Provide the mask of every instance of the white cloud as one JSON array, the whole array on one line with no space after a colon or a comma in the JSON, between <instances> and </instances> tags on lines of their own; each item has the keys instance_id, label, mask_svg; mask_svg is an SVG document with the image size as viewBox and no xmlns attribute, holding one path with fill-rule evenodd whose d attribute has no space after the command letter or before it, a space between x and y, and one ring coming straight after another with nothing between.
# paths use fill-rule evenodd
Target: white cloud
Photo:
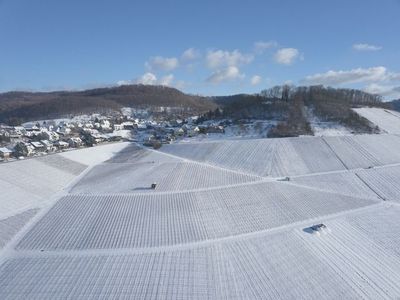
<instances>
[{"instance_id":1,"label":"white cloud","mask_svg":"<svg viewBox=\"0 0 400 300\"><path fill-rule=\"evenodd\" d=\"M257 54L262 54L265 50L279 46L277 45L279 44L275 41L270 41L266 42L262 41L259 41L254 43L254 49Z\"/></svg>"},{"instance_id":2,"label":"white cloud","mask_svg":"<svg viewBox=\"0 0 400 300\"><path fill-rule=\"evenodd\" d=\"M172 86L172 84L174 80L174 75L172 74L168 74L170 75L167 75L163 77L159 80L159 84L161 85L168 86Z\"/></svg>"},{"instance_id":3,"label":"white cloud","mask_svg":"<svg viewBox=\"0 0 400 300\"><path fill-rule=\"evenodd\" d=\"M248 64L254 60L254 56L250 54L243 54L237 50L232 51L232 52L220 50L214 51L208 51L206 58L206 63L209 68L214 69L224 67L236 67L240 65Z\"/></svg>"},{"instance_id":4,"label":"white cloud","mask_svg":"<svg viewBox=\"0 0 400 300\"><path fill-rule=\"evenodd\" d=\"M377 94L386 97L400 98L400 86L382 85L377 84L375 83L371 83L364 88L364 91L373 94Z\"/></svg>"},{"instance_id":5,"label":"white cloud","mask_svg":"<svg viewBox=\"0 0 400 300\"><path fill-rule=\"evenodd\" d=\"M254 86L260 84L262 80L262 77L258 75L254 75L251 79L250 83Z\"/></svg>"},{"instance_id":6,"label":"white cloud","mask_svg":"<svg viewBox=\"0 0 400 300\"><path fill-rule=\"evenodd\" d=\"M277 63L286 65L290 65L294 63L296 59L300 58L301 59L302 59L302 55L301 57L299 50L294 48L282 48L277 51L274 58Z\"/></svg>"},{"instance_id":7,"label":"white cloud","mask_svg":"<svg viewBox=\"0 0 400 300\"><path fill-rule=\"evenodd\" d=\"M383 47L374 45L372 45L365 43L358 43L360 44L355 44L351 47L355 50L360 51L378 51L382 49L383 49Z\"/></svg>"},{"instance_id":8,"label":"white cloud","mask_svg":"<svg viewBox=\"0 0 400 300\"><path fill-rule=\"evenodd\" d=\"M229 66L225 68L224 69L218 70L212 73L210 77L206 80L207 82L215 84L228 81L231 81L244 78L244 75L240 73L240 70L235 66Z\"/></svg>"},{"instance_id":9,"label":"white cloud","mask_svg":"<svg viewBox=\"0 0 400 300\"><path fill-rule=\"evenodd\" d=\"M120 86L124 85L128 85L132 84L132 81L126 80L121 80L117 82L117 85Z\"/></svg>"},{"instance_id":10,"label":"white cloud","mask_svg":"<svg viewBox=\"0 0 400 300\"><path fill-rule=\"evenodd\" d=\"M303 82L310 84L317 84L330 85L334 86L337 85L354 83L369 82L391 81L400 80L400 74L388 72L386 68L382 66L366 68L359 68L345 71L341 70L339 71L335 71L331 70L325 73L320 73L306 77Z\"/></svg>"},{"instance_id":11,"label":"white cloud","mask_svg":"<svg viewBox=\"0 0 400 300\"><path fill-rule=\"evenodd\" d=\"M174 79L175 79L173 74L169 74L159 79L158 79L156 75L150 72L147 72L142 75L134 80L122 80L117 82L117 85L139 84L148 85L159 85L170 86L174 86Z\"/></svg>"},{"instance_id":12,"label":"white cloud","mask_svg":"<svg viewBox=\"0 0 400 300\"><path fill-rule=\"evenodd\" d=\"M135 82L138 84L150 85L154 85L157 84L157 79L156 75L150 72L148 72L137 78Z\"/></svg>"},{"instance_id":13,"label":"white cloud","mask_svg":"<svg viewBox=\"0 0 400 300\"><path fill-rule=\"evenodd\" d=\"M126 85L133 84L154 85L175 86L179 85L178 84L183 87L183 81L179 81L175 84L174 82L175 78L173 74L169 74L164 76L159 79L158 79L156 75L150 72L147 72L142 75L134 80L121 80L117 82L117 85Z\"/></svg>"},{"instance_id":14,"label":"white cloud","mask_svg":"<svg viewBox=\"0 0 400 300\"><path fill-rule=\"evenodd\" d=\"M145 63L146 68L150 71L155 71L159 70L164 71L170 71L175 69L179 66L179 62L177 58L173 57L169 58L166 58L161 56L157 56L155 57L151 57L149 61Z\"/></svg>"},{"instance_id":15,"label":"white cloud","mask_svg":"<svg viewBox=\"0 0 400 300\"><path fill-rule=\"evenodd\" d=\"M186 50L182 53L181 59L183 62L192 61L198 59L201 55L200 51L194 48L190 48Z\"/></svg>"}]
</instances>

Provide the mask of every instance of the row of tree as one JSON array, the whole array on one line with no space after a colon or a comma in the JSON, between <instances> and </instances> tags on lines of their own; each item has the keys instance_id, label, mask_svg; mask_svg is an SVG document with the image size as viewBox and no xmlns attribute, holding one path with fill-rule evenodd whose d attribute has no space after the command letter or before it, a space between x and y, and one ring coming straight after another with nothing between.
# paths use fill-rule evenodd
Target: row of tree
<instances>
[{"instance_id":1,"label":"row of tree","mask_svg":"<svg viewBox=\"0 0 400 300\"><path fill-rule=\"evenodd\" d=\"M307 135L312 134L312 130L307 118L306 111L311 111L322 121L331 121L339 123L349 128L356 133L373 133L379 130L366 119L360 116L351 109L360 106L371 106L376 107L391 108L390 104L382 102L382 96L370 94L356 89L338 89L321 86L306 86L297 87L289 85L283 85L274 87L262 91L258 94L254 95L248 95L244 94L222 97L218 97L214 100L223 110L211 111L204 118L258 119L272 119L280 121L276 127L269 132L269 136L273 137Z\"/></svg>"}]
</instances>

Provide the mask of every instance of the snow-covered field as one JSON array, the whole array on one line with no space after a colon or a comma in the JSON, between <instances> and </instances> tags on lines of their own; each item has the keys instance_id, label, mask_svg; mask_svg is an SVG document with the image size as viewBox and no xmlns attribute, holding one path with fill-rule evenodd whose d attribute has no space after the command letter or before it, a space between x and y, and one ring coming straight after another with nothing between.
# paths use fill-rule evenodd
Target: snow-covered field
<instances>
[{"instance_id":1,"label":"snow-covered field","mask_svg":"<svg viewBox=\"0 0 400 300\"><path fill-rule=\"evenodd\" d=\"M357 172L361 179L375 191L379 195L386 200L392 201L400 203L400 165L396 165L398 166L393 166L381 168L377 168L368 170L362 170Z\"/></svg>"},{"instance_id":2,"label":"snow-covered field","mask_svg":"<svg viewBox=\"0 0 400 300\"><path fill-rule=\"evenodd\" d=\"M312 109L307 109L306 112L307 119L309 122L311 127L314 134L314 136L335 136L350 135L353 133L349 129L342 125L338 124L338 122L332 122L322 121L313 113Z\"/></svg>"},{"instance_id":3,"label":"snow-covered field","mask_svg":"<svg viewBox=\"0 0 400 300\"><path fill-rule=\"evenodd\" d=\"M360 135L337 137L324 137L325 140L348 169L361 168L368 168L374 166L380 166L389 164L400 163L400 136L394 135L379 134L377 135Z\"/></svg>"},{"instance_id":4,"label":"snow-covered field","mask_svg":"<svg viewBox=\"0 0 400 300\"><path fill-rule=\"evenodd\" d=\"M105 145L98 146L89 148L81 149L78 151L74 150L66 152L61 153L60 155L71 160L78 162L85 165L95 165L111 158L130 144L126 142L122 143L116 143Z\"/></svg>"},{"instance_id":5,"label":"snow-covered field","mask_svg":"<svg viewBox=\"0 0 400 300\"><path fill-rule=\"evenodd\" d=\"M394 134L400 134L400 113L395 111L379 108L364 107L362 108L358 108L354 109L358 114L367 119L379 127L379 128L387 133Z\"/></svg>"},{"instance_id":6,"label":"snow-covered field","mask_svg":"<svg viewBox=\"0 0 400 300\"><path fill-rule=\"evenodd\" d=\"M346 195L354 197L367 198L378 198L376 194L367 186L360 179L355 173L351 172L339 172L337 173L331 173L318 175L302 176L296 177L292 177L288 184L292 184L296 185L333 193Z\"/></svg>"},{"instance_id":7,"label":"snow-covered field","mask_svg":"<svg viewBox=\"0 0 400 300\"><path fill-rule=\"evenodd\" d=\"M17 249L43 249L47 250L76 249L139 248L156 247L201 241L265 230L308 219L336 213L377 203L379 199L358 198L294 186L279 182L270 182L193 192L130 195L87 196L81 195L63 197L19 244Z\"/></svg>"},{"instance_id":8,"label":"snow-covered field","mask_svg":"<svg viewBox=\"0 0 400 300\"><path fill-rule=\"evenodd\" d=\"M330 171L341 170L345 168L322 138L302 137L304 138L268 139L263 139L239 141L227 141L203 143L179 144L165 145L161 151L201 162L205 162L225 168L249 173L261 176L271 176L275 177L291 175L296 175Z\"/></svg>"},{"instance_id":9,"label":"snow-covered field","mask_svg":"<svg viewBox=\"0 0 400 300\"><path fill-rule=\"evenodd\" d=\"M63 188L81 172L86 168L86 166L67 159L63 159L57 155L48 156L37 159L31 159L2 164L0 166L0 219L2 219L24 211L28 209L39 207L48 201L51 197Z\"/></svg>"},{"instance_id":10,"label":"snow-covered field","mask_svg":"<svg viewBox=\"0 0 400 300\"><path fill-rule=\"evenodd\" d=\"M127 249L108 251L92 251L72 253L31 252L23 253L9 260L0 267L0 281L3 287L0 291L2 297L20 298L24 295L42 299L67 298L96 299L100 298L169 299L327 299L396 299L400 293L400 263L398 251L400 244L398 237L388 225L398 226L397 217L400 212L398 208L390 209L381 206L368 211L334 219L327 222L332 232L322 236L315 236L301 230L301 226L280 232L265 233L241 239L233 239L201 245L191 245L169 249L145 249L135 252ZM378 234L372 230L377 224L386 234Z\"/></svg>"},{"instance_id":11,"label":"snow-covered field","mask_svg":"<svg viewBox=\"0 0 400 300\"><path fill-rule=\"evenodd\" d=\"M8 241L12 239L12 238L38 211L38 209L32 209L22 212L24 213L19 214L3 219L0 220L0 249L5 246Z\"/></svg>"},{"instance_id":12,"label":"snow-covered field","mask_svg":"<svg viewBox=\"0 0 400 300\"><path fill-rule=\"evenodd\" d=\"M0 191L6 197L0 201L0 258L0 299L52 299L56 298L87 299L111 298L144 299L395 299L400 297L400 188L400 135L375 135L307 137L280 139L259 139L189 142L163 146L159 151L143 148L135 144L123 143L85 149L42 158L0 165ZM311 226L324 223L322 231L315 231ZM155 189L148 188L152 182L158 183Z\"/></svg>"},{"instance_id":13,"label":"snow-covered field","mask_svg":"<svg viewBox=\"0 0 400 300\"><path fill-rule=\"evenodd\" d=\"M164 191L181 191L231 185L260 180L259 177L238 173L227 170L205 166L197 163L174 162L164 163L148 162L146 163L112 163L102 164L95 167L72 189L71 193L78 194L140 193ZM152 183L156 183L157 187L153 191L150 187Z\"/></svg>"}]
</instances>

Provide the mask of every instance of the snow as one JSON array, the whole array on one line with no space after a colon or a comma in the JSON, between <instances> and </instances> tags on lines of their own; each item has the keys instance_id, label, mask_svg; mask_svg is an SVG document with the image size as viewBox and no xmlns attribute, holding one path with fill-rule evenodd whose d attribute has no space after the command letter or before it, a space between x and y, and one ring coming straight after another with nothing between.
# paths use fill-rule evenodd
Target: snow
<instances>
[{"instance_id":1,"label":"snow","mask_svg":"<svg viewBox=\"0 0 400 300\"><path fill-rule=\"evenodd\" d=\"M74 179L78 170L83 170L82 165L76 165L76 163L67 159L57 162L58 166L55 163L57 156L46 156L39 159L29 159L21 161L17 161L0 165L0 192L2 196L0 198L0 219L22 212L28 209L39 207L45 203L55 194L65 187L68 183Z\"/></svg>"},{"instance_id":2,"label":"snow","mask_svg":"<svg viewBox=\"0 0 400 300\"><path fill-rule=\"evenodd\" d=\"M363 181L379 195L386 200L392 201L400 203L400 166L391 166L387 167L358 171L357 173Z\"/></svg>"},{"instance_id":3,"label":"snow","mask_svg":"<svg viewBox=\"0 0 400 300\"><path fill-rule=\"evenodd\" d=\"M24 212L20 214L1 220L0 221L0 249L5 246L8 241L31 219L38 211L37 209L32 209Z\"/></svg>"},{"instance_id":4,"label":"snow","mask_svg":"<svg viewBox=\"0 0 400 300\"><path fill-rule=\"evenodd\" d=\"M130 130L115 130L111 133L107 133L103 135L108 138L116 137L120 137L126 139L132 139L132 131Z\"/></svg>"},{"instance_id":5,"label":"snow","mask_svg":"<svg viewBox=\"0 0 400 300\"><path fill-rule=\"evenodd\" d=\"M344 169L343 165L332 152L322 138L306 137L301 138L273 139L263 139L236 141L226 141L203 143L179 144L166 145L159 150L196 161L205 162L229 169L245 172L256 175L277 177L289 175L297 175L310 173L331 171Z\"/></svg>"},{"instance_id":6,"label":"snow","mask_svg":"<svg viewBox=\"0 0 400 300\"><path fill-rule=\"evenodd\" d=\"M355 108L354 110L360 115L376 125L382 130L387 133L394 134L400 134L400 113L395 111L379 108L364 107L362 108Z\"/></svg>"},{"instance_id":7,"label":"snow","mask_svg":"<svg viewBox=\"0 0 400 300\"><path fill-rule=\"evenodd\" d=\"M93 298L176 299L219 299L223 298L236 299L356 299L360 298L369 299L396 298L400 292L400 263L398 251L400 245L398 236L389 226L399 226L397 220L399 209L380 208L333 219L327 222L331 233L319 237L303 232L300 227L276 233L265 234L238 240L230 240L208 245L186 247L170 250L134 252L125 251L91 252L76 254L59 252L54 255L48 252L28 253L24 256L10 259L0 267L1 298L20 298L27 295L31 298L49 299L60 298L89 299ZM382 225L384 234L377 234L375 224Z\"/></svg>"},{"instance_id":8,"label":"snow","mask_svg":"<svg viewBox=\"0 0 400 300\"><path fill-rule=\"evenodd\" d=\"M36 160L48 165L56 168L73 175L78 175L86 169L87 165L79 163L79 162L72 161L59 154L54 154L52 155L46 155L48 156L33 158Z\"/></svg>"},{"instance_id":9,"label":"snow","mask_svg":"<svg viewBox=\"0 0 400 300\"><path fill-rule=\"evenodd\" d=\"M106 196L72 195L62 198L19 244L17 249L43 249L47 250L68 249L88 249L156 247L201 241L269 229L311 218L332 214L377 203L377 199L364 199L313 190L276 182L256 183L233 187L191 192L151 194L108 195Z\"/></svg>"},{"instance_id":10,"label":"snow","mask_svg":"<svg viewBox=\"0 0 400 300\"><path fill-rule=\"evenodd\" d=\"M372 209L359 215L357 214L332 220L325 223L327 227L331 229L331 233L317 238L309 234L303 234L304 237L310 249L317 256L326 264L328 268L333 270L341 275L343 281L353 286L355 291L359 294L356 298L379 299L385 298L394 299L400 295L400 255L388 249L387 244L399 246L399 240L396 236L394 240L388 240L395 236L396 229L400 229L398 225L391 227L390 225L394 225L399 213L398 207L389 209L380 207L373 210ZM376 234L378 229L381 234Z\"/></svg>"},{"instance_id":11,"label":"snow","mask_svg":"<svg viewBox=\"0 0 400 300\"><path fill-rule=\"evenodd\" d=\"M400 176L400 136L383 134L378 135L306 137L282 139L256 139L191 142L163 146L160 152L129 143L112 144L0 165L0 171L0 259L0 299L48 299L61 298L84 299L205 299L394 299L400 296L400 213L398 180ZM310 234L306 229L321 222L328 227L319 235ZM155 190L148 189L152 182L158 182ZM287 177L289 181L279 181L279 177ZM47 201L61 190L56 199ZM87 172L81 173L89 165Z\"/></svg>"},{"instance_id":12,"label":"snow","mask_svg":"<svg viewBox=\"0 0 400 300\"><path fill-rule=\"evenodd\" d=\"M0 247L4 246L23 226L37 211L39 208L47 206L52 197L59 192L80 173L87 167L56 154L36 158L1 164L0 167Z\"/></svg>"},{"instance_id":13,"label":"snow","mask_svg":"<svg viewBox=\"0 0 400 300\"><path fill-rule=\"evenodd\" d=\"M224 126L225 133L217 133L199 134L192 137L186 137L177 140L177 143L207 142L210 141L235 140L240 140L255 139L266 138L269 131L272 127L277 125L278 121L272 120L251 120L246 124L236 125L236 124ZM214 122L204 122L203 125L211 124Z\"/></svg>"},{"instance_id":14,"label":"snow","mask_svg":"<svg viewBox=\"0 0 400 300\"><path fill-rule=\"evenodd\" d=\"M129 145L129 142L122 142L120 143L116 143L98 146L77 150L70 151L61 153L62 156L69 159L80 163L86 165L95 165L111 158L117 153Z\"/></svg>"},{"instance_id":15,"label":"snow","mask_svg":"<svg viewBox=\"0 0 400 300\"><path fill-rule=\"evenodd\" d=\"M310 188L317 189L322 191L331 192L338 194L346 195L354 197L367 198L377 198L377 195L368 187L363 183L355 173L351 172L341 172L339 173L333 173L318 175L304 176L296 177L292 177L289 183Z\"/></svg>"},{"instance_id":16,"label":"snow","mask_svg":"<svg viewBox=\"0 0 400 300\"><path fill-rule=\"evenodd\" d=\"M71 193L78 194L96 194L119 193L136 193L166 191L180 191L205 188L232 185L259 180L259 177L237 173L217 168L210 167L195 163L171 162L156 163L150 162L145 163L109 163L96 166L71 190ZM158 183L155 190L150 189L151 183Z\"/></svg>"},{"instance_id":17,"label":"snow","mask_svg":"<svg viewBox=\"0 0 400 300\"><path fill-rule=\"evenodd\" d=\"M307 119L309 122L314 134L314 136L335 136L350 135L352 134L351 130L350 130L344 126L337 123L338 122L333 122L323 121L318 118L312 111L312 109L307 109L306 111Z\"/></svg>"},{"instance_id":18,"label":"snow","mask_svg":"<svg viewBox=\"0 0 400 300\"><path fill-rule=\"evenodd\" d=\"M360 135L337 137L324 137L325 140L340 159L348 169L363 168L368 168L372 166L380 166L388 164L392 164L400 162L400 142L400 137L395 135L388 135Z\"/></svg>"}]
</instances>

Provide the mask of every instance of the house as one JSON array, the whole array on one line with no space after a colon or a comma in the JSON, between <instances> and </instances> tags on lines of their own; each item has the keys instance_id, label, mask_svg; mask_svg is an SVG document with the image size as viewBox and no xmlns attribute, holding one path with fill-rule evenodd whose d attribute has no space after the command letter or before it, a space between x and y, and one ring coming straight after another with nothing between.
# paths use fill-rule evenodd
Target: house
<instances>
[{"instance_id":1,"label":"house","mask_svg":"<svg viewBox=\"0 0 400 300\"><path fill-rule=\"evenodd\" d=\"M94 125L91 123L85 123L84 126L86 128L90 128L90 129L94 128Z\"/></svg>"},{"instance_id":2,"label":"house","mask_svg":"<svg viewBox=\"0 0 400 300\"><path fill-rule=\"evenodd\" d=\"M207 129L207 133L225 133L225 130L223 126L209 126Z\"/></svg>"},{"instance_id":3,"label":"house","mask_svg":"<svg viewBox=\"0 0 400 300\"><path fill-rule=\"evenodd\" d=\"M45 141L46 140L51 141L55 141L59 140L60 137L58 133L57 132L49 131L43 131L41 134L41 135Z\"/></svg>"},{"instance_id":4,"label":"house","mask_svg":"<svg viewBox=\"0 0 400 300\"><path fill-rule=\"evenodd\" d=\"M67 140L67 141L70 147L75 148L81 147L83 144L83 142L81 138L77 137L72 137Z\"/></svg>"},{"instance_id":5,"label":"house","mask_svg":"<svg viewBox=\"0 0 400 300\"><path fill-rule=\"evenodd\" d=\"M56 141L54 144L54 146L61 150L64 149L65 149L69 148L69 144L67 142L63 141Z\"/></svg>"},{"instance_id":6,"label":"house","mask_svg":"<svg viewBox=\"0 0 400 300\"><path fill-rule=\"evenodd\" d=\"M21 138L22 136L21 132L14 130L10 130L9 132L9 136L10 140L17 140Z\"/></svg>"},{"instance_id":7,"label":"house","mask_svg":"<svg viewBox=\"0 0 400 300\"><path fill-rule=\"evenodd\" d=\"M102 130L110 130L111 128L111 124L109 120L102 120L100 124Z\"/></svg>"},{"instance_id":8,"label":"house","mask_svg":"<svg viewBox=\"0 0 400 300\"><path fill-rule=\"evenodd\" d=\"M40 140L40 142L44 147L47 152L50 152L55 151L55 147L54 147L53 143L52 143L48 140Z\"/></svg>"},{"instance_id":9,"label":"house","mask_svg":"<svg viewBox=\"0 0 400 300\"><path fill-rule=\"evenodd\" d=\"M35 148L30 143L24 142L20 142L16 144L14 148L15 155L18 157L23 156L30 156L34 154L35 152Z\"/></svg>"},{"instance_id":10,"label":"house","mask_svg":"<svg viewBox=\"0 0 400 300\"><path fill-rule=\"evenodd\" d=\"M126 122L122 123L124 124L124 129L126 129L130 130L138 128L138 125L133 122Z\"/></svg>"},{"instance_id":11,"label":"house","mask_svg":"<svg viewBox=\"0 0 400 300\"><path fill-rule=\"evenodd\" d=\"M187 123L191 125L196 122L199 118L199 116L192 116L187 119Z\"/></svg>"},{"instance_id":12,"label":"house","mask_svg":"<svg viewBox=\"0 0 400 300\"><path fill-rule=\"evenodd\" d=\"M16 126L15 125L14 130L17 135L22 136L25 132L26 131L24 127L22 126Z\"/></svg>"},{"instance_id":13,"label":"house","mask_svg":"<svg viewBox=\"0 0 400 300\"><path fill-rule=\"evenodd\" d=\"M92 133L91 135L93 142L97 144L98 143L104 142L106 139L107 138L103 135L96 133Z\"/></svg>"},{"instance_id":14,"label":"house","mask_svg":"<svg viewBox=\"0 0 400 300\"><path fill-rule=\"evenodd\" d=\"M57 133L64 135L69 135L71 132L71 128L67 127L59 127L57 131Z\"/></svg>"},{"instance_id":15,"label":"house","mask_svg":"<svg viewBox=\"0 0 400 300\"><path fill-rule=\"evenodd\" d=\"M139 130L146 130L147 129L147 125L144 123L141 123L137 124L138 131Z\"/></svg>"},{"instance_id":16,"label":"house","mask_svg":"<svg viewBox=\"0 0 400 300\"><path fill-rule=\"evenodd\" d=\"M39 142L33 141L32 143L31 141L31 144L34 148L36 151L45 151L46 149L44 145L43 144Z\"/></svg>"},{"instance_id":17,"label":"house","mask_svg":"<svg viewBox=\"0 0 400 300\"><path fill-rule=\"evenodd\" d=\"M37 124L26 124L23 126L26 131L40 131L40 126Z\"/></svg>"},{"instance_id":18,"label":"house","mask_svg":"<svg viewBox=\"0 0 400 300\"><path fill-rule=\"evenodd\" d=\"M178 128L180 129L177 129L175 133L177 133L175 134L181 136L185 134L185 130L182 128Z\"/></svg>"},{"instance_id":19,"label":"house","mask_svg":"<svg viewBox=\"0 0 400 300\"><path fill-rule=\"evenodd\" d=\"M114 129L115 131L119 131L124 129L124 125L122 124L114 124Z\"/></svg>"},{"instance_id":20,"label":"house","mask_svg":"<svg viewBox=\"0 0 400 300\"><path fill-rule=\"evenodd\" d=\"M13 152L13 151L7 148L3 147L4 148L0 148L0 158L5 159L9 159L11 156Z\"/></svg>"},{"instance_id":21,"label":"house","mask_svg":"<svg viewBox=\"0 0 400 300\"><path fill-rule=\"evenodd\" d=\"M195 127L194 128L189 130L188 132L188 136L191 137L198 135L200 132L200 128L197 126Z\"/></svg>"}]
</instances>

